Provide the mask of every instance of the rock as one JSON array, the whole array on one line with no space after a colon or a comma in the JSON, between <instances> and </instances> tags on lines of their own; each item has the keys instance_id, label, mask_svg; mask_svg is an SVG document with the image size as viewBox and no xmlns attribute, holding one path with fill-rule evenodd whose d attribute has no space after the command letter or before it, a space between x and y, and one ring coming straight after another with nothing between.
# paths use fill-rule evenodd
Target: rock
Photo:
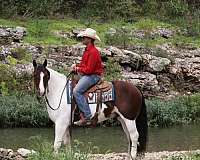
<instances>
[{"instance_id":1,"label":"rock","mask_svg":"<svg viewBox=\"0 0 200 160\"><path fill-rule=\"evenodd\" d=\"M160 90L158 91L166 93L170 92L172 85L172 83L170 77L166 74L159 74L161 75L157 75L157 79L159 83Z\"/></svg>"},{"instance_id":2,"label":"rock","mask_svg":"<svg viewBox=\"0 0 200 160\"><path fill-rule=\"evenodd\" d=\"M109 28L106 33L106 35L110 36L114 36L117 32L118 31L114 28Z\"/></svg>"},{"instance_id":3,"label":"rock","mask_svg":"<svg viewBox=\"0 0 200 160\"><path fill-rule=\"evenodd\" d=\"M74 35L74 37L78 37L76 36L81 32L85 30L86 29L80 28L76 28L78 29L72 29L72 31L71 31Z\"/></svg>"},{"instance_id":4,"label":"rock","mask_svg":"<svg viewBox=\"0 0 200 160\"><path fill-rule=\"evenodd\" d=\"M146 70L152 72L159 72L164 70L170 65L171 61L169 59L165 58L158 57L146 54L142 55L144 65L146 66Z\"/></svg>"},{"instance_id":5,"label":"rock","mask_svg":"<svg viewBox=\"0 0 200 160\"><path fill-rule=\"evenodd\" d=\"M159 87L158 82L156 76L157 75L150 74L152 73L144 72L123 72L122 76L124 80L128 80L129 81L140 88L145 92L146 90L146 95L150 95L150 96L154 94L160 90L160 85Z\"/></svg>"},{"instance_id":6,"label":"rock","mask_svg":"<svg viewBox=\"0 0 200 160\"><path fill-rule=\"evenodd\" d=\"M144 29L133 29L131 32L132 37L140 39L146 38L149 37L147 38L151 38L153 39L157 37L157 36L165 38L170 38L174 36L177 32L178 31L166 28L160 27L158 26L157 28L153 29L146 30Z\"/></svg>"},{"instance_id":7,"label":"rock","mask_svg":"<svg viewBox=\"0 0 200 160\"><path fill-rule=\"evenodd\" d=\"M32 63L27 63L29 64L16 64L14 67L14 68L16 75L20 77L21 76L27 74L28 75L32 75L33 71L33 67Z\"/></svg>"},{"instance_id":8,"label":"rock","mask_svg":"<svg viewBox=\"0 0 200 160\"><path fill-rule=\"evenodd\" d=\"M146 33L146 31L144 30L135 29L131 31L131 35L135 38L142 39L145 37Z\"/></svg>"},{"instance_id":9,"label":"rock","mask_svg":"<svg viewBox=\"0 0 200 160\"><path fill-rule=\"evenodd\" d=\"M16 152L15 153L12 149L8 149L0 148L0 159L5 160L24 160L24 158Z\"/></svg>"},{"instance_id":10,"label":"rock","mask_svg":"<svg viewBox=\"0 0 200 160\"><path fill-rule=\"evenodd\" d=\"M17 153L23 157L27 157L30 153L31 154L37 153L35 151L22 148L19 148L17 151Z\"/></svg>"},{"instance_id":11,"label":"rock","mask_svg":"<svg viewBox=\"0 0 200 160\"><path fill-rule=\"evenodd\" d=\"M0 61L6 60L5 59L9 54L11 54L10 50L7 48L3 46L1 46L0 51Z\"/></svg>"},{"instance_id":12,"label":"rock","mask_svg":"<svg viewBox=\"0 0 200 160\"><path fill-rule=\"evenodd\" d=\"M27 30L26 28L17 26L14 30L14 31L16 34L17 35L22 39L24 35L25 36L26 36Z\"/></svg>"},{"instance_id":13,"label":"rock","mask_svg":"<svg viewBox=\"0 0 200 160\"><path fill-rule=\"evenodd\" d=\"M170 38L175 35L176 31L174 30L173 30L166 28L160 27L158 27L152 31L151 34L153 36L159 35L160 36L164 38Z\"/></svg>"},{"instance_id":14,"label":"rock","mask_svg":"<svg viewBox=\"0 0 200 160\"><path fill-rule=\"evenodd\" d=\"M66 38L67 39L71 38L75 38L75 36L72 32L66 31L56 31L54 34L59 37Z\"/></svg>"},{"instance_id":15,"label":"rock","mask_svg":"<svg viewBox=\"0 0 200 160\"><path fill-rule=\"evenodd\" d=\"M119 57L123 57L124 56L123 51L119 49L116 47L111 46L107 48L105 48L109 51L110 51L112 56Z\"/></svg>"},{"instance_id":16,"label":"rock","mask_svg":"<svg viewBox=\"0 0 200 160\"><path fill-rule=\"evenodd\" d=\"M104 48L100 50L101 54L101 55L111 57L112 55L111 51L105 48Z\"/></svg>"},{"instance_id":17,"label":"rock","mask_svg":"<svg viewBox=\"0 0 200 160\"><path fill-rule=\"evenodd\" d=\"M11 44L11 42L20 42L26 34L26 28L22 27L11 28L7 27L0 26L0 44Z\"/></svg>"},{"instance_id":18,"label":"rock","mask_svg":"<svg viewBox=\"0 0 200 160\"><path fill-rule=\"evenodd\" d=\"M138 54L131 51L125 50L123 50L124 55L126 55L122 58L121 62L122 64L125 63L130 63L130 66L134 68L134 69L138 69L142 62L142 57ZM125 61L123 61L123 59L125 56Z\"/></svg>"},{"instance_id":19,"label":"rock","mask_svg":"<svg viewBox=\"0 0 200 160\"><path fill-rule=\"evenodd\" d=\"M0 155L5 156L9 155L8 154L8 150L3 148L0 148Z\"/></svg>"}]
</instances>

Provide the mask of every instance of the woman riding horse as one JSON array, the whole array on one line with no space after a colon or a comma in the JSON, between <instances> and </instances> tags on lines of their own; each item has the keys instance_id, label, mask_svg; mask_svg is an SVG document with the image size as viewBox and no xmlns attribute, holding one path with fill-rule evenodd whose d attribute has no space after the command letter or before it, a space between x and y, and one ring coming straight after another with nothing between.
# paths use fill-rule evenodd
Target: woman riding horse
<instances>
[{"instance_id":1,"label":"woman riding horse","mask_svg":"<svg viewBox=\"0 0 200 160\"><path fill-rule=\"evenodd\" d=\"M83 94L86 90L98 82L103 71L102 63L101 58L99 51L95 48L94 42L96 39L100 41L100 38L97 36L96 31L90 28L85 29L87 30L81 32L76 36L81 37L81 39L83 44L86 45L85 51L83 53L81 61L79 64L74 64L71 66L71 70L80 73L80 79L75 87L73 91L73 96L74 96L79 109L83 114L85 116L81 116L80 120L76 122L73 123L80 126L83 125L90 125L92 116L89 106L85 97Z\"/></svg>"}]
</instances>

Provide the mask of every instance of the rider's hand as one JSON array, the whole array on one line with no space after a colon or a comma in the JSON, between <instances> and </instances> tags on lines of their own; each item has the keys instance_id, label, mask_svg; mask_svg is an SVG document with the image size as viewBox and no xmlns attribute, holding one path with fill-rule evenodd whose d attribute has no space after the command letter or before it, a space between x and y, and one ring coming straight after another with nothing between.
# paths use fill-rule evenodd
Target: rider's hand
<instances>
[{"instance_id":1,"label":"rider's hand","mask_svg":"<svg viewBox=\"0 0 200 160\"><path fill-rule=\"evenodd\" d=\"M70 71L75 71L76 68L76 64L72 64L70 68Z\"/></svg>"}]
</instances>

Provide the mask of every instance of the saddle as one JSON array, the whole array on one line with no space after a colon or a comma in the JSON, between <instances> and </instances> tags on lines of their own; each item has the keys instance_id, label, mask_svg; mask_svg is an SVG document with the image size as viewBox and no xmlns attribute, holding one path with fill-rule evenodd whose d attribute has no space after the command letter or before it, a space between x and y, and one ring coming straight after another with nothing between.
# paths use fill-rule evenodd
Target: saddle
<instances>
[{"instance_id":1,"label":"saddle","mask_svg":"<svg viewBox=\"0 0 200 160\"><path fill-rule=\"evenodd\" d=\"M100 92L98 91L104 92L108 91L112 88L112 84L109 82L101 79L101 80L98 81L97 84L94 85L88 89L85 93L89 93Z\"/></svg>"},{"instance_id":2,"label":"saddle","mask_svg":"<svg viewBox=\"0 0 200 160\"><path fill-rule=\"evenodd\" d=\"M98 120L97 120L99 109L102 105L103 100L102 99L102 94L106 92L108 92L112 90L113 86L111 82L107 81L100 79L102 80L100 80L94 85L89 88L84 94L84 96L85 96L89 99L93 99L94 97L92 96L96 96L96 102L97 106L96 108L96 112L93 118L93 123L92 121L93 126L96 126ZM78 82L80 78L78 75L74 75L72 79L72 90ZM73 107L71 108L75 108L75 101L73 99L72 105Z\"/></svg>"},{"instance_id":3,"label":"saddle","mask_svg":"<svg viewBox=\"0 0 200 160\"><path fill-rule=\"evenodd\" d=\"M112 84L111 82L100 79L97 83L89 88L85 93L85 95L89 94L90 93L105 92L108 91L112 88ZM75 75L72 79L72 88L76 87L75 86L78 82L80 78L78 75Z\"/></svg>"}]
</instances>

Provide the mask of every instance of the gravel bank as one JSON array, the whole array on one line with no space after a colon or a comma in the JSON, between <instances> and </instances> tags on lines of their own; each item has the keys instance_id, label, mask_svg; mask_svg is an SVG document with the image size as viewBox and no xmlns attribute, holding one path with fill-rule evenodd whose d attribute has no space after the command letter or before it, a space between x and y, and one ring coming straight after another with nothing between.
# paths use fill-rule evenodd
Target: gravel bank
<instances>
[{"instance_id":1,"label":"gravel bank","mask_svg":"<svg viewBox=\"0 0 200 160\"><path fill-rule=\"evenodd\" d=\"M157 152L147 153L146 152L145 157L139 158L136 159L140 160L138 159L147 160L160 160L169 159L171 157L181 156L186 157L190 154L192 153L196 153L200 154L200 150L196 150L194 151L179 151L167 152L169 151ZM128 155L125 153L110 153L105 155L103 154L98 154L92 155L92 160L128 160Z\"/></svg>"},{"instance_id":2,"label":"gravel bank","mask_svg":"<svg viewBox=\"0 0 200 160\"><path fill-rule=\"evenodd\" d=\"M167 152L169 151L157 152L147 153L146 152L145 157L138 157L137 160L167 160L171 157L175 157L179 156L186 157L191 154L197 153L200 154L200 150L195 150L193 151L179 151ZM27 157L31 152L33 153L36 151L32 151L25 149L21 148L16 151L11 150L13 149L8 149L0 148L0 160L25 160ZM127 153L110 153L106 154L92 154L90 160L129 160L128 157Z\"/></svg>"}]
</instances>

